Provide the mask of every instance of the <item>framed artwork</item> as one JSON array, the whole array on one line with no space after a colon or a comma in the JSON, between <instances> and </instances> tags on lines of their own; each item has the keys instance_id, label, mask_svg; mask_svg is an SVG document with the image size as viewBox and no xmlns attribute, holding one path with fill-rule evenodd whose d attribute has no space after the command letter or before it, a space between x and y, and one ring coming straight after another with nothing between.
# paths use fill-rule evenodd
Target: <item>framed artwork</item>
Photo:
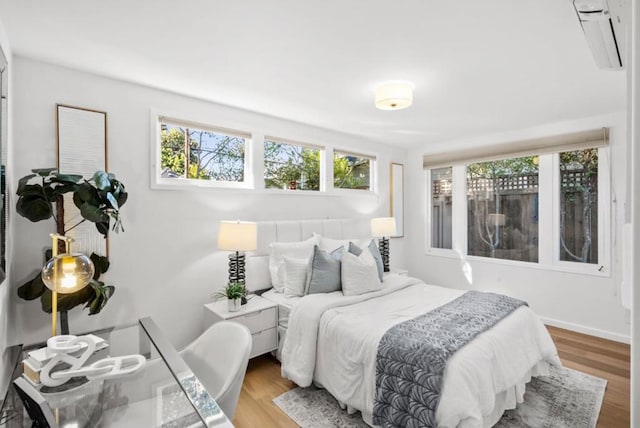
<instances>
[{"instance_id":1,"label":"framed artwork","mask_svg":"<svg viewBox=\"0 0 640 428\"><path fill-rule=\"evenodd\" d=\"M404 165L397 163L391 163L390 170L390 216L395 218L396 222L396 233L393 237L404 237Z\"/></svg>"},{"instance_id":2,"label":"framed artwork","mask_svg":"<svg viewBox=\"0 0 640 428\"><path fill-rule=\"evenodd\" d=\"M57 113L58 169L60 173L81 175L87 179L91 178L97 170L107 171L108 166L107 151L107 113L101 111L58 104ZM82 220L79 209L73 204L73 197L70 193L64 195L64 222L66 235L74 239L72 250L89 255L94 252L99 255L108 256L108 241L95 229L95 224L87 221L72 229L69 229Z\"/></svg>"}]
</instances>

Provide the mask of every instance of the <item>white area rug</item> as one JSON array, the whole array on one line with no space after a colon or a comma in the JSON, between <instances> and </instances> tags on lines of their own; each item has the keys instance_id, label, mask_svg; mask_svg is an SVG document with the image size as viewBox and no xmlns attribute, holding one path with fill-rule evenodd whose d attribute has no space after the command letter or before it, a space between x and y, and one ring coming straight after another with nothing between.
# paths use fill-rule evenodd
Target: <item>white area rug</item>
<instances>
[{"instance_id":1,"label":"white area rug","mask_svg":"<svg viewBox=\"0 0 640 428\"><path fill-rule=\"evenodd\" d=\"M501 428L595 428L603 399L607 381L581 372L565 368L552 368L551 376L535 378L527 385L524 401L516 409L507 411L495 427ZM360 413L349 415L325 389L309 388L296 388L277 397L273 400L290 418L303 428L365 428L369 426L362 420Z\"/></svg>"}]
</instances>

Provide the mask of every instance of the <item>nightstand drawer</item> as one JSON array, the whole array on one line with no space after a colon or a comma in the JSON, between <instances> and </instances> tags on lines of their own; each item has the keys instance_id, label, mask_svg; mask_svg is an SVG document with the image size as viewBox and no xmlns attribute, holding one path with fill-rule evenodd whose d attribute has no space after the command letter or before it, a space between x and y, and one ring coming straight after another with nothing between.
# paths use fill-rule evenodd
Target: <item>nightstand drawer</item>
<instances>
[{"instance_id":1,"label":"nightstand drawer","mask_svg":"<svg viewBox=\"0 0 640 428\"><path fill-rule=\"evenodd\" d=\"M277 328L272 328L270 329L261 331L252 335L252 348L250 358L275 350L278 347L277 342Z\"/></svg>"},{"instance_id":2,"label":"nightstand drawer","mask_svg":"<svg viewBox=\"0 0 640 428\"><path fill-rule=\"evenodd\" d=\"M238 322L248 327L252 334L268 329L275 328L277 324L277 309L274 307L244 314L239 314L237 317L229 318L230 321Z\"/></svg>"}]
</instances>

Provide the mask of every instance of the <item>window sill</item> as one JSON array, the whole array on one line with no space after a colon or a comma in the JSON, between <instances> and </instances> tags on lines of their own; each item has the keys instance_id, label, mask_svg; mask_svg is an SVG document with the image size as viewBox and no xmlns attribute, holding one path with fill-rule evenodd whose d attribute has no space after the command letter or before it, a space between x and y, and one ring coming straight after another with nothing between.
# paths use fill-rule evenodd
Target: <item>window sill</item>
<instances>
[{"instance_id":1,"label":"window sill","mask_svg":"<svg viewBox=\"0 0 640 428\"><path fill-rule=\"evenodd\" d=\"M500 259L494 259L486 257L466 255L463 260L470 262L472 266L477 263L481 263L493 265L500 265L517 268L525 268L581 275L594 276L606 278L612 277L610 271L606 266L590 264L581 264L568 262L558 262L558 264L546 264ZM455 250L437 249L427 249L425 255L430 256L461 260L460 256ZM602 271L598 270L602 267Z\"/></svg>"},{"instance_id":2,"label":"window sill","mask_svg":"<svg viewBox=\"0 0 640 428\"><path fill-rule=\"evenodd\" d=\"M158 181L151 184L151 188L155 190L205 191L215 191L231 195L233 194L248 195L263 195L280 196L284 195L291 196L332 197L370 197L377 198L378 196L375 192L369 191L356 190L336 189L329 191L297 190L275 189L257 189L249 187L244 183L234 183L212 182L205 181L201 182L196 181L190 182L181 181L177 182Z\"/></svg>"}]
</instances>

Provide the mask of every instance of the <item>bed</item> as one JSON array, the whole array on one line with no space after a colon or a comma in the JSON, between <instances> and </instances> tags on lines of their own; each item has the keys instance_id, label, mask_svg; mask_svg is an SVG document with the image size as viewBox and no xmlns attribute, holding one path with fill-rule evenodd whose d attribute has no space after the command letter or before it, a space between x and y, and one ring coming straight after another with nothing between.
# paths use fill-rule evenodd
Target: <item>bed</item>
<instances>
[{"instance_id":1,"label":"bed","mask_svg":"<svg viewBox=\"0 0 640 428\"><path fill-rule=\"evenodd\" d=\"M373 425L374 402L376 391L376 362L378 346L385 333L395 326L446 305L463 295L465 291L429 285L412 277L386 274L381 290L356 296L345 296L340 292L316 294L300 297L288 297L273 289L262 295L278 305L280 315L278 329L280 339L277 357L281 360L283 376L304 387L314 384L327 390L350 412L360 410L366 423ZM447 362L435 417L438 427L488 427L496 423L504 411L522 401L526 384L533 376L547 375L550 365L560 365L555 346L543 324L528 306L521 306L476 337L449 358ZM304 226L293 226L300 231L300 240L305 238ZM355 229L342 227L350 233Z\"/></svg>"}]
</instances>

